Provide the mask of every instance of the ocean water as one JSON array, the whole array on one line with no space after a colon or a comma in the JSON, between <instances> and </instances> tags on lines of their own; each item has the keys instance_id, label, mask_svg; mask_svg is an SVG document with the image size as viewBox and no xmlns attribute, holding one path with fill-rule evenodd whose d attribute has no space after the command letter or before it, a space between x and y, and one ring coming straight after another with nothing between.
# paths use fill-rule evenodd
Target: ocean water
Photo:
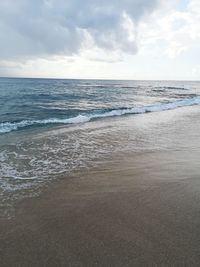
<instances>
[{"instance_id":1,"label":"ocean water","mask_svg":"<svg viewBox=\"0 0 200 267\"><path fill-rule=\"evenodd\" d=\"M59 177L65 177L82 168L88 168L93 165L94 160L109 157L112 152L118 154L127 149L143 149L148 139L148 129L145 129L143 137L138 134L143 126L138 123L141 115L148 120L149 113L174 111L183 107L191 107L195 105L200 105L200 82L170 81L112 81L90 80L67 80L45 79L28 79L0 78L0 202L3 209L6 205L12 208L14 201L29 196L37 195L43 187L53 180ZM127 116L137 116L137 134L130 134L129 129L123 130L122 122L126 120ZM121 124L117 123L119 118Z\"/></svg>"}]
</instances>

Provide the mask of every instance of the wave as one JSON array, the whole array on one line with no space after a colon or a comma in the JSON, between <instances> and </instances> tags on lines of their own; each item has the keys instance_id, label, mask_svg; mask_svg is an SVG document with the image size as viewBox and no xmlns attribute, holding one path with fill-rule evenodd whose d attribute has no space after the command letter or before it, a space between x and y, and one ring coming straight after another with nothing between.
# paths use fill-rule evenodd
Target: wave
<instances>
[{"instance_id":1,"label":"wave","mask_svg":"<svg viewBox=\"0 0 200 267\"><path fill-rule=\"evenodd\" d=\"M159 87L154 87L156 88L152 91L158 91L161 90L159 91L172 90L188 90L188 89L184 87L180 87L168 86L157 86Z\"/></svg>"},{"instance_id":2,"label":"wave","mask_svg":"<svg viewBox=\"0 0 200 267\"><path fill-rule=\"evenodd\" d=\"M63 119L54 118L39 120L23 120L19 122L6 122L0 123L0 134L6 133L27 127L36 125L61 124L75 124L84 123L90 121L94 119L109 117L120 116L128 114L141 114L151 112L165 111L187 106L200 105L200 96L196 96L198 97L195 97L183 100L178 100L173 102L167 103L158 103L153 105L137 107L129 108L114 109L110 111L106 111L101 113L83 114L81 114L75 117Z\"/></svg>"}]
</instances>

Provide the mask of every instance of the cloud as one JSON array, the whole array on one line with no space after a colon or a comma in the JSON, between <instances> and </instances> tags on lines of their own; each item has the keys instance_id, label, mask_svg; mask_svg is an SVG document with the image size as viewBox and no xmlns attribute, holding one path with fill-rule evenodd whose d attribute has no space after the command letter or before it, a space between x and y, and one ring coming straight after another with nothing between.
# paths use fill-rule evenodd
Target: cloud
<instances>
[{"instance_id":1,"label":"cloud","mask_svg":"<svg viewBox=\"0 0 200 267\"><path fill-rule=\"evenodd\" d=\"M159 0L100 0L32 0L8 0L0 2L0 60L27 59L33 58L63 55L75 55L85 50L94 48L106 51L123 52L133 54L137 52L137 46L136 42L137 36L137 25L144 17L152 12L156 7Z\"/></svg>"},{"instance_id":2,"label":"cloud","mask_svg":"<svg viewBox=\"0 0 200 267\"><path fill-rule=\"evenodd\" d=\"M172 6L166 13L166 10L156 12L147 23L142 23L140 29L140 34L139 38L142 45L144 49L153 52L157 49L157 53L163 54L169 58L174 59L186 53L190 50L194 50L194 47L200 45L200 0L189 0L184 10L177 10ZM151 50L150 47L154 48Z\"/></svg>"}]
</instances>

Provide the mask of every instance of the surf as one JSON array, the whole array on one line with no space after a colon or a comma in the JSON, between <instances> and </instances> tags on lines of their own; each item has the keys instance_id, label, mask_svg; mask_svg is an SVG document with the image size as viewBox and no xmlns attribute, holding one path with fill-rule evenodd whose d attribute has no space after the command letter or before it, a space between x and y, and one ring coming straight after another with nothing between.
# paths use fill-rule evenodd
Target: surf
<instances>
[{"instance_id":1,"label":"surf","mask_svg":"<svg viewBox=\"0 0 200 267\"><path fill-rule=\"evenodd\" d=\"M152 112L158 112L175 109L177 108L196 105L200 105L200 95L195 97L177 101L166 103L158 103L151 105L128 108L113 109L109 111L104 111L96 113L94 112L90 114L80 114L74 117L61 119L57 118L52 118L40 120L24 120L17 122L4 122L0 123L0 134L3 134L22 129L27 127L36 126L43 126L51 124L79 124L88 122L95 119L99 119L103 118L110 117L122 116L128 114L142 114Z\"/></svg>"}]
</instances>

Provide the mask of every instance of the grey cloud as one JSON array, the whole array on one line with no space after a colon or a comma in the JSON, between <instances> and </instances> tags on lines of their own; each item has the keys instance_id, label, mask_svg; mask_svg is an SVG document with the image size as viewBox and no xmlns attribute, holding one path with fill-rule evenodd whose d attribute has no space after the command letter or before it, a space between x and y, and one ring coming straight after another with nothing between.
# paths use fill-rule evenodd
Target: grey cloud
<instances>
[{"instance_id":1,"label":"grey cloud","mask_svg":"<svg viewBox=\"0 0 200 267\"><path fill-rule=\"evenodd\" d=\"M129 53L136 53L137 49L135 38L130 39L127 29L123 25L125 20L124 13L133 22L136 24L146 15L153 11L159 0L83 0L7 0L5 1L0 1L0 59L26 58L61 54L70 55L77 54L86 42L88 34L95 45L106 50L117 50Z\"/></svg>"}]
</instances>

